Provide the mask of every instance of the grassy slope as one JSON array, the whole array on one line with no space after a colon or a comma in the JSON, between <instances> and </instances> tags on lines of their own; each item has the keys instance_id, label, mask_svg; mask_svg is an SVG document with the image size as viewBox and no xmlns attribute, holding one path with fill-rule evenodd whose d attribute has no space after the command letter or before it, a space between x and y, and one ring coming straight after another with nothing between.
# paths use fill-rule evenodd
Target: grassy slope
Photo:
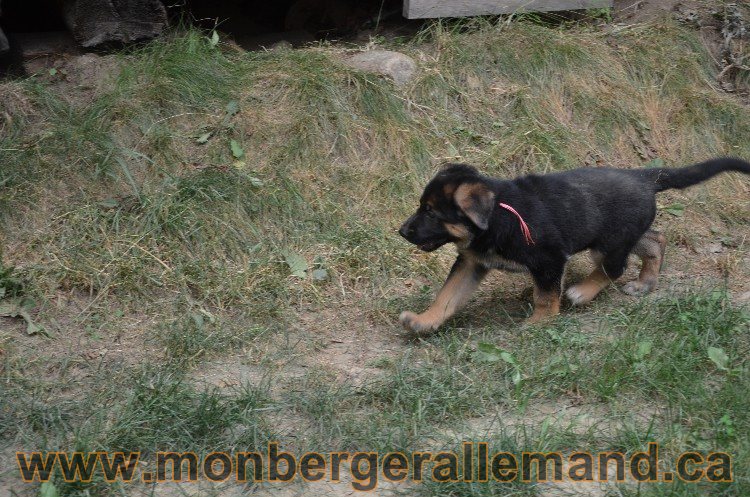
<instances>
[{"instance_id":1,"label":"grassy slope","mask_svg":"<svg viewBox=\"0 0 750 497\"><path fill-rule=\"evenodd\" d=\"M526 282L515 277L500 277L439 335L417 344L400 338L394 319L401 309L423 307L446 270L451 250L428 256L413 252L393 232L415 203L416 195L442 159L469 161L498 176L551 171L599 162L632 168L656 158L674 166L725 153L750 158L750 111L736 99L713 89L714 68L695 33L666 22L605 34L586 27L559 29L524 23L495 25L483 23L434 26L422 39L398 48L419 59L419 78L403 91L379 78L350 70L339 64L340 50L326 48L247 54L212 47L199 32L181 33L121 57L122 72L87 105L68 100L58 84L33 79L0 86L6 116L0 136L0 202L2 263L15 269L51 337L28 337L8 320L0 335L4 395L0 396L0 428L9 448L200 450L262 447L267 439L280 436L290 448L381 450L457 446L461 436L492 437L503 448L562 450L571 448L640 450L647 439L661 441L667 454L693 448L726 450L735 455L736 483L727 487L649 486L648 493L743 495L750 490L748 428L748 315L715 287L747 292L748 182L728 176L684 194L665 193L662 205L685 204L683 218L661 213L658 222L674 244L665 287L679 290L635 303L612 291L587 309L572 311L549 327L516 331L529 305L517 295ZM342 377L353 365L328 363L330 339L354 328L390 350L368 356L364 378ZM477 341L496 343L515 354L522 380L512 364L480 362L473 353ZM230 387L203 387L203 376L226 363L253 373ZM576 419L542 424L545 405L554 411L580 405L591 407L595 421ZM288 263L297 255L327 274L323 280L291 277ZM503 495L508 486L457 486L454 495ZM719 371L706 356L708 346L720 347L730 355L730 371ZM107 493L107 486L97 482L58 488L67 495ZM720 255L699 256L707 240L727 243ZM245 151L239 163L232 154L232 139ZM445 489L426 485L418 491L439 496ZM532 494L538 490L528 484L514 489Z\"/></svg>"}]
</instances>

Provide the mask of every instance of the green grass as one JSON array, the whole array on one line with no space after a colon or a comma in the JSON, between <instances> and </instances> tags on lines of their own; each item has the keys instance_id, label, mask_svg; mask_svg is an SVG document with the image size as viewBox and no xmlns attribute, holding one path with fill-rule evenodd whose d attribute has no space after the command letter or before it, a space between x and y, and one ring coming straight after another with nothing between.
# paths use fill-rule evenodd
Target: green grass
<instances>
[{"instance_id":1,"label":"green grass","mask_svg":"<svg viewBox=\"0 0 750 497\"><path fill-rule=\"evenodd\" d=\"M49 288L61 283L91 291L197 290L219 307L244 299L259 288L279 305L289 290L278 261L285 250L294 250L310 260L317 256L339 275L374 280L395 266L407 274L417 269L389 234L413 202L407 201L433 170L428 153L479 162L491 172L507 174L578 166L595 153L610 162L635 165L643 159L621 147L638 136L654 147L663 142L667 148L655 152L668 162L687 162L701 156L729 153L743 155L750 120L739 103L705 89L704 79L711 66L692 33L670 25L617 39L630 50L617 54L595 34L528 24L516 24L457 35L436 28L430 37L440 42L437 66L427 67L408 101L397 95L386 81L342 68L325 50L241 55L219 51L193 30L149 45L126 56L114 87L85 108L68 104L35 80L20 85L29 87L49 128L32 132L40 138L24 150L26 161L14 154L3 174L14 206L42 201L39 187L64 171L67 180L59 202L76 208L53 211L65 225L46 232L41 240L60 261L54 265L31 265L32 279ZM673 119L680 127L666 129L653 104L668 105L677 100L689 102ZM376 214L372 202L379 198L395 198L394 211L385 218ZM648 60L649 35L672 38L676 43L658 45L663 52ZM238 166L230 151L230 138L240 144L245 155ZM346 252L365 243L370 249L365 257L347 257ZM658 96L637 91L660 83ZM657 65L661 59L673 61L679 69ZM234 101L238 114L224 110ZM204 146L195 142L202 134L208 141ZM476 88L465 87L469 76ZM208 258L222 262L212 268Z\"/></svg>"},{"instance_id":2,"label":"green grass","mask_svg":"<svg viewBox=\"0 0 750 497\"><path fill-rule=\"evenodd\" d=\"M734 456L735 482L725 487L672 485L618 488L623 495L743 495L749 492L748 397L748 311L734 299L746 279L747 183L729 177L685 194L670 193L659 202L686 204L683 218L659 214L672 242L663 287L680 289L634 302L614 290L544 326L520 328L529 307L515 276L494 280L438 334L417 340L405 336L395 322L400 310L426 307L447 272L451 253L416 254L394 232L415 205L421 188L443 160L472 162L498 177L567 169L597 161L635 168L656 157L673 166L720 154L750 157L750 112L739 97L718 92L708 83L717 71L697 32L666 21L603 34L589 24L557 23L526 16L515 22L497 19L439 22L397 47L420 61L417 79L405 89L341 64L341 48L320 46L297 50L242 54L224 46L213 47L203 32L179 29L163 39L118 54L119 72L84 105L42 76L1 84L0 99L9 117L0 116L0 283L5 298L23 295L37 302L32 314L50 336L26 336L16 319L0 318L0 430L4 447L49 450L142 450L147 458L159 450L250 450L278 438L288 450L422 450L458 447L463 439L486 440L505 450L641 450L649 440L660 441L668 459L685 450L726 450ZM423 495L536 495L534 484L427 484L415 490ZM100 480L67 486L59 478L54 481L60 496L128 495L128 486L110 487ZM702 243L732 235L721 255L695 256ZM728 356L727 363L717 364L708 353L718 348ZM0 481L15 478L14 469L1 468ZM289 267L304 259L303 277ZM702 282L679 278L694 271Z\"/></svg>"}]
</instances>

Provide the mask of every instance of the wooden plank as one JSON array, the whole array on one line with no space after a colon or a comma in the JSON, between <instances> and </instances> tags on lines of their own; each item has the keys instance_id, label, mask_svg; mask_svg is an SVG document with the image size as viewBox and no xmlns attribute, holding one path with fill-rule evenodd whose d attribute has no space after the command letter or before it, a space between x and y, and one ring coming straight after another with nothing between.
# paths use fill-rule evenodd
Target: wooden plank
<instances>
[{"instance_id":1,"label":"wooden plank","mask_svg":"<svg viewBox=\"0 0 750 497\"><path fill-rule=\"evenodd\" d=\"M473 16L535 11L553 11L598 8L612 7L614 0L404 0L403 9L403 16L410 19L425 18Z\"/></svg>"}]
</instances>

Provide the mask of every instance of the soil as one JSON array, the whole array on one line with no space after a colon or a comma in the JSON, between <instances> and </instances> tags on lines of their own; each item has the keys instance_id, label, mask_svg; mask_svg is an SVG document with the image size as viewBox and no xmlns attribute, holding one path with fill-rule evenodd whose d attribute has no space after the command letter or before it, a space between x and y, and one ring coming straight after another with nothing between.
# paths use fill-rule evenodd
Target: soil
<instances>
[{"instance_id":1,"label":"soil","mask_svg":"<svg viewBox=\"0 0 750 497\"><path fill-rule=\"evenodd\" d=\"M669 16L680 10L695 10L709 2L698 0L614 0L614 21L618 23L637 23L648 22L660 17Z\"/></svg>"}]
</instances>

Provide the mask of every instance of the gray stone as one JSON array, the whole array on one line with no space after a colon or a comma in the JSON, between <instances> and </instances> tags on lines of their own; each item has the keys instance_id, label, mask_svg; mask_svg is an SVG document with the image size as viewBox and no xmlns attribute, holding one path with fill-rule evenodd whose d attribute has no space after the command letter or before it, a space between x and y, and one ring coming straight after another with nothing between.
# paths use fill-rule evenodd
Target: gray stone
<instances>
[{"instance_id":1,"label":"gray stone","mask_svg":"<svg viewBox=\"0 0 750 497\"><path fill-rule=\"evenodd\" d=\"M5 52L9 51L9 44L6 36L1 28L0 29L0 55L4 54Z\"/></svg>"},{"instance_id":2,"label":"gray stone","mask_svg":"<svg viewBox=\"0 0 750 497\"><path fill-rule=\"evenodd\" d=\"M293 44L290 42L286 40L281 40L271 45L269 48L270 51L281 51L290 50L294 48Z\"/></svg>"},{"instance_id":3,"label":"gray stone","mask_svg":"<svg viewBox=\"0 0 750 497\"><path fill-rule=\"evenodd\" d=\"M53 56L48 59L35 59L35 65L26 62L25 67L31 74L31 68L41 78L57 89L57 93L64 99L75 106L84 106L88 105L100 96L112 90L113 86L121 72L122 58L116 55L100 55L89 53L78 56Z\"/></svg>"},{"instance_id":4,"label":"gray stone","mask_svg":"<svg viewBox=\"0 0 750 497\"><path fill-rule=\"evenodd\" d=\"M417 68L416 64L413 59L399 52L383 50L373 50L359 53L346 59L344 63L349 66L356 69L381 75L391 78L397 86L402 86L410 82L416 74Z\"/></svg>"},{"instance_id":5,"label":"gray stone","mask_svg":"<svg viewBox=\"0 0 750 497\"><path fill-rule=\"evenodd\" d=\"M158 0L61 0L63 19L75 38L83 47L90 48L115 43L130 43L154 38L160 35L167 26L168 21L166 7Z\"/></svg>"}]
</instances>

